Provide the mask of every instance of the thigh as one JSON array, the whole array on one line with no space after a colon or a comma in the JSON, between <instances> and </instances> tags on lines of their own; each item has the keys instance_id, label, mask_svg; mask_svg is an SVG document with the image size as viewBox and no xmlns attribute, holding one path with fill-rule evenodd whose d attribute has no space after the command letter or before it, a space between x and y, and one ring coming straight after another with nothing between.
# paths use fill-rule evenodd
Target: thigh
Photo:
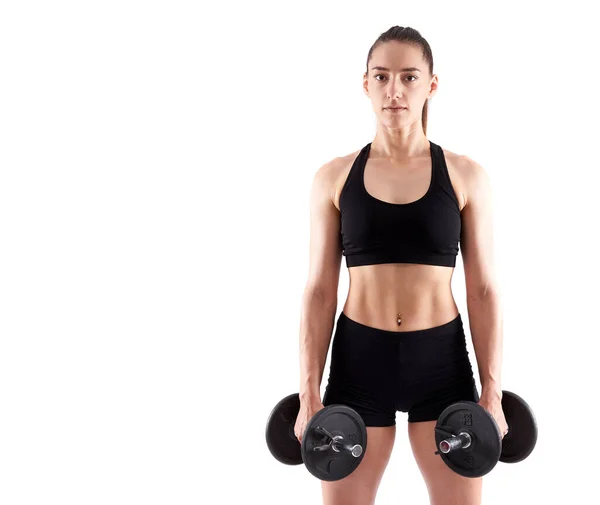
<instances>
[{"instance_id":1,"label":"thigh","mask_svg":"<svg viewBox=\"0 0 600 505\"><path fill-rule=\"evenodd\" d=\"M435 455L436 447L434 432L436 421L408 423L408 433L412 451L420 471L424 478L428 490L431 505L480 505L482 494L482 477L472 478L462 476L454 472L444 463L439 455Z\"/></svg>"},{"instance_id":2,"label":"thigh","mask_svg":"<svg viewBox=\"0 0 600 505\"><path fill-rule=\"evenodd\" d=\"M446 325L431 329L429 334L408 341L404 344L402 380L404 395L400 397L401 403L397 406L403 410L408 410L408 423L431 421L435 421L446 407L458 401L478 401L478 395L472 366L470 362L462 323L459 317Z\"/></svg>"},{"instance_id":3,"label":"thigh","mask_svg":"<svg viewBox=\"0 0 600 505\"><path fill-rule=\"evenodd\" d=\"M372 505L375 501L375 497L384 472L389 461L395 440L396 426L388 427L367 427L367 448L360 464L352 473L343 479L331 482L322 481L323 505Z\"/></svg>"},{"instance_id":4,"label":"thigh","mask_svg":"<svg viewBox=\"0 0 600 505\"><path fill-rule=\"evenodd\" d=\"M476 403L479 401L479 397L474 377L470 369L467 369L459 375L458 373L451 379L447 379L447 382L431 383L427 388L421 389L416 388L412 395L413 402L408 411L408 420L409 424L418 422L431 421L437 420L443 411L449 406L455 403L463 401L468 401Z\"/></svg>"},{"instance_id":5,"label":"thigh","mask_svg":"<svg viewBox=\"0 0 600 505\"><path fill-rule=\"evenodd\" d=\"M397 372L399 365L396 342L388 337L382 337L379 330L363 326L344 317L342 313L338 322L332 346L330 369L326 390L323 399L323 405L342 404L351 407L361 415L367 427L389 427L395 425L395 400L397 385Z\"/></svg>"}]
</instances>

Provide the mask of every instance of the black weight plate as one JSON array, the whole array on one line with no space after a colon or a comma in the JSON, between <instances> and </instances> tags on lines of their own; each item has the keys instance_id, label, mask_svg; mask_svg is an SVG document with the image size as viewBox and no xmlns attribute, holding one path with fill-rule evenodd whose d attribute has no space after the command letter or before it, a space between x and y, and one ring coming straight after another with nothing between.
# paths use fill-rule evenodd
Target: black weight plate
<instances>
[{"instance_id":1,"label":"black weight plate","mask_svg":"<svg viewBox=\"0 0 600 505\"><path fill-rule=\"evenodd\" d=\"M344 405L330 405L317 412L310 421L303 436L301 452L305 465L311 474L324 481L333 481L342 479L354 471L363 459L367 448L367 433L364 421L356 411ZM344 444L352 445L359 444L362 448L362 454L356 458L348 451L342 450L336 452L331 448L324 451L314 451L314 447L325 445L331 440L327 437L314 431L318 427L324 428L333 436L344 436Z\"/></svg>"},{"instance_id":2,"label":"black weight plate","mask_svg":"<svg viewBox=\"0 0 600 505\"><path fill-rule=\"evenodd\" d=\"M455 403L447 407L438 418L436 428L442 428L456 435L463 431L469 433L472 439L470 446L464 449L458 449L445 454L440 451L440 455L446 464L455 472L466 477L480 477L491 471L498 462L501 451L501 435L497 423L489 412L478 404L470 401L464 401ZM436 431L435 433L436 445L439 451L439 443L449 437Z\"/></svg>"},{"instance_id":3,"label":"black weight plate","mask_svg":"<svg viewBox=\"0 0 600 505\"><path fill-rule=\"evenodd\" d=\"M504 437L502 441L502 448L500 461L508 463L515 463L523 460L529 456L536 445L538 432L536 419L530 406L520 397L514 393L507 391L502 391L502 407L509 429L508 433Z\"/></svg>"},{"instance_id":4,"label":"black weight plate","mask_svg":"<svg viewBox=\"0 0 600 505\"><path fill-rule=\"evenodd\" d=\"M294 433L294 428L300 407L299 393L295 393L288 396L281 400L274 408L269 416L266 427L266 439L267 445L272 455L279 461L285 464L292 465L298 465L303 463L301 452L301 446Z\"/></svg>"}]
</instances>

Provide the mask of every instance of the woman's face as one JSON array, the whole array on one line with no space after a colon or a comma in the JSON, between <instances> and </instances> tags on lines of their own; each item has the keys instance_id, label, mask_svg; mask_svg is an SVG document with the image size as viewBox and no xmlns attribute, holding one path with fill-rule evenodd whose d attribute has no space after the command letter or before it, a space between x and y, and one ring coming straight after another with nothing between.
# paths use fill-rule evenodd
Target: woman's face
<instances>
[{"instance_id":1,"label":"woman's face","mask_svg":"<svg viewBox=\"0 0 600 505\"><path fill-rule=\"evenodd\" d=\"M420 126L423 106L426 100L434 95L437 88L437 75L429 76L429 67L422 54L422 49L416 45L394 41L388 41L378 46L372 53L368 66L368 73L364 74L363 81L364 92L371 100L373 109L377 117L379 123L394 128L405 127L417 122ZM405 110L393 110L388 107L405 107Z\"/></svg>"}]
</instances>

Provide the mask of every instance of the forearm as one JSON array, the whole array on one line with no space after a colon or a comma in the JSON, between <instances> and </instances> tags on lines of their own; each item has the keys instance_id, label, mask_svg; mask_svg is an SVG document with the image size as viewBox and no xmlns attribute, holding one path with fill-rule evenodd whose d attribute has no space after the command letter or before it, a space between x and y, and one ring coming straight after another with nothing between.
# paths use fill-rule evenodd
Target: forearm
<instances>
[{"instance_id":1,"label":"forearm","mask_svg":"<svg viewBox=\"0 0 600 505\"><path fill-rule=\"evenodd\" d=\"M301 310L299 352L300 360L300 400L320 400L320 389L323 373L333 329L337 304L337 300L328 298L317 292L308 290L303 297Z\"/></svg>"},{"instance_id":2,"label":"forearm","mask_svg":"<svg viewBox=\"0 0 600 505\"><path fill-rule=\"evenodd\" d=\"M501 384L501 372L503 353L503 320L500 293L492 290L482 297L467 299L468 314L470 330L477 361L482 390L481 396L490 395L500 397L502 389Z\"/></svg>"}]
</instances>

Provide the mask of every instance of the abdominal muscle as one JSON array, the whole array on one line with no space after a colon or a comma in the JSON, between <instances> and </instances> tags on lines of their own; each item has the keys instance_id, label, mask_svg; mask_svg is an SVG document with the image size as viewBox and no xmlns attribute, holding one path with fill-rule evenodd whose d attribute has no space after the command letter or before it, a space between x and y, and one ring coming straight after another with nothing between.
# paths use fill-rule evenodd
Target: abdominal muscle
<instances>
[{"instance_id":1,"label":"abdominal muscle","mask_svg":"<svg viewBox=\"0 0 600 505\"><path fill-rule=\"evenodd\" d=\"M394 263L349 267L350 282L348 295L343 308L344 314L350 319L362 324L379 329L398 332L420 330L439 326L451 321L457 317L459 312L451 291L451 279L455 268L432 265L409 264Z\"/></svg>"}]
</instances>

